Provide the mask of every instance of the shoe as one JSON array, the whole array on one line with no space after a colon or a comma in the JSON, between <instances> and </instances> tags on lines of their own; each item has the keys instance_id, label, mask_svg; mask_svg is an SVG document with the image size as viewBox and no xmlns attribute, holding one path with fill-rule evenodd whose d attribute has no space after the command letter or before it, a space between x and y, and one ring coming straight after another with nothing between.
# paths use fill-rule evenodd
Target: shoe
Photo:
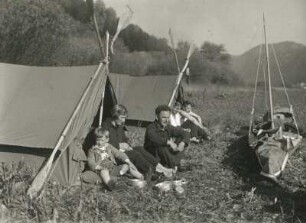
<instances>
[{"instance_id":1,"label":"shoe","mask_svg":"<svg viewBox=\"0 0 306 223\"><path fill-rule=\"evenodd\" d=\"M108 180L110 181L106 184L107 189L111 191L115 190L115 189L117 185L117 184L116 180L110 179L112 180Z\"/></svg>"},{"instance_id":2,"label":"shoe","mask_svg":"<svg viewBox=\"0 0 306 223\"><path fill-rule=\"evenodd\" d=\"M145 175L145 179L148 183L149 182L152 180L153 172L152 168L150 167L146 174Z\"/></svg>"},{"instance_id":3,"label":"shoe","mask_svg":"<svg viewBox=\"0 0 306 223\"><path fill-rule=\"evenodd\" d=\"M201 142L195 137L192 137L190 140L190 142L197 143Z\"/></svg>"},{"instance_id":4,"label":"shoe","mask_svg":"<svg viewBox=\"0 0 306 223\"><path fill-rule=\"evenodd\" d=\"M163 173L166 178L172 178L173 176L173 171L164 171Z\"/></svg>"}]
</instances>

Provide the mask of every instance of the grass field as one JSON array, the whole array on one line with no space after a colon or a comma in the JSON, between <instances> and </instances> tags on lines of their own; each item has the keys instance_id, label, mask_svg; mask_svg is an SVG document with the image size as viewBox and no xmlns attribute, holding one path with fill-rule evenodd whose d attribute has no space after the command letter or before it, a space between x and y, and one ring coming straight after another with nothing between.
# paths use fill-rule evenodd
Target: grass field
<instances>
[{"instance_id":1,"label":"grass field","mask_svg":"<svg viewBox=\"0 0 306 223\"><path fill-rule=\"evenodd\" d=\"M0 198L2 203L0 209L0 222L97 222L101 221L106 222L293 222L306 222L306 163L305 140L297 152L292 156L282 177L280 187L264 181L258 176L259 170L256 158L247 145L247 130L252 102L252 91L243 88L239 89L215 87L186 92L187 98L196 104L195 111L200 114L213 133L213 139L200 145L191 145L186 152L187 167L185 171L177 173L176 178L180 179L185 178L188 184L184 186L185 193L179 196L174 192L162 194L155 190L150 185L143 191L136 190L129 184L127 179L123 178L119 183L118 189L112 193L98 186L83 185L80 187L66 188L49 183L40 198L35 201L29 201L24 194L33 173L25 166L1 167ZM306 111L306 90L290 90L289 94L301 127L305 129ZM130 127L130 136L133 140L134 146L143 144L144 128ZM275 104L284 104L279 91L275 91ZM259 92L260 96L265 93Z\"/></svg>"}]
</instances>

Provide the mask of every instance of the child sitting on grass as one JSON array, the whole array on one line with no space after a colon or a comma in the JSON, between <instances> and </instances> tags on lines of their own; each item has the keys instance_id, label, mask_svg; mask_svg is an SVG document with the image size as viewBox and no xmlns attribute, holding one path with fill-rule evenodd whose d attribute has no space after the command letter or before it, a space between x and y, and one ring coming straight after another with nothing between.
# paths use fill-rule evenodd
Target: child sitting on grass
<instances>
[{"instance_id":1,"label":"child sitting on grass","mask_svg":"<svg viewBox=\"0 0 306 223\"><path fill-rule=\"evenodd\" d=\"M109 190L113 190L116 186L116 180L111 176L115 176L124 175L128 170L131 174L131 175L138 179L143 179L144 177L137 169L134 165L129 159L126 154L120 151L108 143L109 141L109 131L105 129L99 128L95 130L96 143L88 152L88 165L91 170L99 174L103 182ZM121 165L117 165L116 159L126 164Z\"/></svg>"}]
</instances>

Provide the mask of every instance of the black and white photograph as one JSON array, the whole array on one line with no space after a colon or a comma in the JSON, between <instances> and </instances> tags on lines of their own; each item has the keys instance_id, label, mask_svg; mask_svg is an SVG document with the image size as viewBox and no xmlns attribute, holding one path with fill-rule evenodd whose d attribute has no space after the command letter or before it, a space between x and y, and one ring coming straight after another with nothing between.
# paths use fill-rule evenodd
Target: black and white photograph
<instances>
[{"instance_id":1,"label":"black and white photograph","mask_svg":"<svg viewBox=\"0 0 306 223\"><path fill-rule=\"evenodd\" d=\"M0 0L0 223L118 222L187 223L221 223L306 223L306 0L301 0Z\"/></svg>"}]
</instances>

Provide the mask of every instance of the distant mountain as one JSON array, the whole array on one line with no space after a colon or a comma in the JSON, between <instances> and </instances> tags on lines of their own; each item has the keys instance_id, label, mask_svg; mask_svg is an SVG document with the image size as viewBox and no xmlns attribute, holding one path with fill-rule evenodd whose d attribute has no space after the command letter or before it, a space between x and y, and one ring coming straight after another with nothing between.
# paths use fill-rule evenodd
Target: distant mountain
<instances>
[{"instance_id":1,"label":"distant mountain","mask_svg":"<svg viewBox=\"0 0 306 223\"><path fill-rule=\"evenodd\" d=\"M301 82L306 82L306 46L304 45L293 42L281 42L279 43L273 44L275 50L276 56L279 62L281 71L284 77L286 85L289 86L295 85ZM255 82L256 73L258 64L259 52L260 45L259 45L238 56L232 56L231 64L233 71L237 73L240 77L246 84L250 84ZM273 85L280 85L281 81L275 59L273 51L271 45L269 44L270 65L271 75ZM261 67L260 77L259 82L264 80L263 70ZM263 44L262 51L262 56L261 58L264 62L265 48Z\"/></svg>"}]
</instances>

